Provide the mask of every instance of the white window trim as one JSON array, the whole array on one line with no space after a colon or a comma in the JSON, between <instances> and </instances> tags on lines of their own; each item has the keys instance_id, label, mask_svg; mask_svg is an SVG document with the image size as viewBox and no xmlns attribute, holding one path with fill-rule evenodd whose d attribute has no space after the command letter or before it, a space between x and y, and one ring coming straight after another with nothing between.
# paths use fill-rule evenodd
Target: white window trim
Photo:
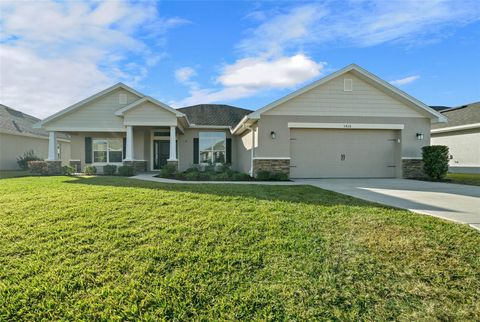
<instances>
[{"instance_id":1,"label":"white window trim","mask_svg":"<svg viewBox=\"0 0 480 322\"><path fill-rule=\"evenodd\" d=\"M109 144L108 140L119 139L122 143L122 160L123 158L123 138L92 138L92 165L97 166L102 166L111 164L112 165L123 165L123 163L121 162L109 162ZM95 162L94 153L95 151L93 147L94 145L94 141L97 140L103 140L107 141L107 151L106 149L107 155L107 162Z\"/></svg>"},{"instance_id":2,"label":"white window trim","mask_svg":"<svg viewBox=\"0 0 480 322\"><path fill-rule=\"evenodd\" d=\"M224 147L225 162L223 163L220 162L216 163L213 162L213 152L212 155L212 165L219 165L226 164L227 154L227 150L226 146L227 138L226 133L221 131L199 131L198 133L199 145L198 160L200 165L204 166L209 164L210 163L201 162L201 153L202 151L200 148L200 133L219 133L223 134L225 138L224 137L225 149ZM213 149L210 151L215 152L221 151L223 150L213 150ZM207 151L205 150L203 150L203 151Z\"/></svg>"}]
</instances>

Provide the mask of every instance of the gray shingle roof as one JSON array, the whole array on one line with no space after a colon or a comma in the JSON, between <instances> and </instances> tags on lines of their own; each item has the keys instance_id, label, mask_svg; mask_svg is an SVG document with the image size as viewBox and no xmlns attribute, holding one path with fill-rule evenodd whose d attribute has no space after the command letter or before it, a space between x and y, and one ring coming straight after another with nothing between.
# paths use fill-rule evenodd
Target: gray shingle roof
<instances>
[{"instance_id":1,"label":"gray shingle roof","mask_svg":"<svg viewBox=\"0 0 480 322\"><path fill-rule=\"evenodd\" d=\"M469 104L454 108L449 109L441 112L441 113L448 118L448 122L444 123L432 124L433 129L464 125L476 123L480 123L480 102L477 102Z\"/></svg>"},{"instance_id":2,"label":"gray shingle roof","mask_svg":"<svg viewBox=\"0 0 480 322\"><path fill-rule=\"evenodd\" d=\"M216 104L202 104L180 108L178 110L183 113L186 114L188 119L191 124L200 125L208 125L229 126L233 127L237 125L244 116L249 114L253 111L228 105Z\"/></svg>"},{"instance_id":3,"label":"gray shingle roof","mask_svg":"<svg viewBox=\"0 0 480 322\"><path fill-rule=\"evenodd\" d=\"M41 136L48 137L48 132L41 129L36 129L32 126L39 121L41 120L37 118L6 106L0 103L0 131L13 134L28 134ZM57 137L65 139L69 139L69 136L60 133Z\"/></svg>"}]
</instances>

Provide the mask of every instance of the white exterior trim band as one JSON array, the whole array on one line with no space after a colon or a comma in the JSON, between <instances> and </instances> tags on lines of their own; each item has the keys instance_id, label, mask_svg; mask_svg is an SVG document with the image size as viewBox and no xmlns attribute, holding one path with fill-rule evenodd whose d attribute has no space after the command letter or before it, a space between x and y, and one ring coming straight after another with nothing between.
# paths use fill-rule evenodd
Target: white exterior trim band
<instances>
[{"instance_id":1,"label":"white exterior trim band","mask_svg":"<svg viewBox=\"0 0 480 322\"><path fill-rule=\"evenodd\" d=\"M316 129L314 128L323 129L382 129L388 129L399 130L404 129L404 124L372 124L350 123L318 123L296 122L289 122L288 125L289 128L309 128Z\"/></svg>"},{"instance_id":2,"label":"white exterior trim band","mask_svg":"<svg viewBox=\"0 0 480 322\"><path fill-rule=\"evenodd\" d=\"M433 129L432 128L431 133L439 133L455 131L462 130L478 128L480 128L480 123L475 123L471 124L456 126L441 128L437 129Z\"/></svg>"},{"instance_id":3,"label":"white exterior trim band","mask_svg":"<svg viewBox=\"0 0 480 322\"><path fill-rule=\"evenodd\" d=\"M424 158L420 157L402 157L402 160L421 160Z\"/></svg>"}]
</instances>

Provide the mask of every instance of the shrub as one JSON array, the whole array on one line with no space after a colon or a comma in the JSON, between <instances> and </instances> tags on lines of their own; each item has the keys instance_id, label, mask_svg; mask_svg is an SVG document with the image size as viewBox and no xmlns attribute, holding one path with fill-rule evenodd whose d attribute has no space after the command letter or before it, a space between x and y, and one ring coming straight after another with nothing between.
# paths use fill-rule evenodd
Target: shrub
<instances>
[{"instance_id":1,"label":"shrub","mask_svg":"<svg viewBox=\"0 0 480 322\"><path fill-rule=\"evenodd\" d=\"M115 174L117 170L117 166L115 165L105 165L103 168L103 174L106 175L115 175Z\"/></svg>"},{"instance_id":2,"label":"shrub","mask_svg":"<svg viewBox=\"0 0 480 322\"><path fill-rule=\"evenodd\" d=\"M422 148L423 168L426 175L431 179L435 180L439 180L443 179L446 175L448 171L449 154L449 150L447 146L439 145L433 145L431 146L426 146Z\"/></svg>"},{"instance_id":3,"label":"shrub","mask_svg":"<svg viewBox=\"0 0 480 322\"><path fill-rule=\"evenodd\" d=\"M97 170L95 166L86 166L84 169L84 173L87 175L95 175L97 172Z\"/></svg>"},{"instance_id":4,"label":"shrub","mask_svg":"<svg viewBox=\"0 0 480 322\"><path fill-rule=\"evenodd\" d=\"M208 181L212 180L212 178L214 174L205 172L200 172L198 175L198 180L201 181Z\"/></svg>"},{"instance_id":5,"label":"shrub","mask_svg":"<svg viewBox=\"0 0 480 322\"><path fill-rule=\"evenodd\" d=\"M270 179L276 181L287 181L288 179L288 175L282 172L275 172L271 173Z\"/></svg>"},{"instance_id":6,"label":"shrub","mask_svg":"<svg viewBox=\"0 0 480 322\"><path fill-rule=\"evenodd\" d=\"M177 171L177 170L176 166L170 164L166 164L160 171L159 176L163 178L170 178L174 176Z\"/></svg>"},{"instance_id":7,"label":"shrub","mask_svg":"<svg viewBox=\"0 0 480 322\"><path fill-rule=\"evenodd\" d=\"M212 179L218 181L226 181L230 179L229 174L225 172L220 172L222 173L217 173L219 174L214 175Z\"/></svg>"},{"instance_id":8,"label":"shrub","mask_svg":"<svg viewBox=\"0 0 480 322\"><path fill-rule=\"evenodd\" d=\"M46 161L35 160L33 161L28 161L28 167L32 173L37 174L43 175L47 175L48 173L48 165Z\"/></svg>"},{"instance_id":9,"label":"shrub","mask_svg":"<svg viewBox=\"0 0 480 322\"><path fill-rule=\"evenodd\" d=\"M133 166L125 165L124 166L120 166L118 169L118 174L121 176L131 176L135 175L135 170Z\"/></svg>"},{"instance_id":10,"label":"shrub","mask_svg":"<svg viewBox=\"0 0 480 322\"><path fill-rule=\"evenodd\" d=\"M62 175L65 175L70 176L74 174L75 172L75 168L71 166L63 166L62 169Z\"/></svg>"},{"instance_id":11,"label":"shrub","mask_svg":"<svg viewBox=\"0 0 480 322\"><path fill-rule=\"evenodd\" d=\"M199 172L195 172L191 171L193 172L189 172L185 174L185 179L188 181L194 181L198 180L199 174Z\"/></svg>"},{"instance_id":12,"label":"shrub","mask_svg":"<svg viewBox=\"0 0 480 322\"><path fill-rule=\"evenodd\" d=\"M251 178L248 174L240 172L234 172L231 177L233 181L246 181L251 180Z\"/></svg>"},{"instance_id":13,"label":"shrub","mask_svg":"<svg viewBox=\"0 0 480 322\"><path fill-rule=\"evenodd\" d=\"M256 179L259 180L263 181L268 180L271 178L271 172L266 170L260 170L256 172Z\"/></svg>"},{"instance_id":14,"label":"shrub","mask_svg":"<svg viewBox=\"0 0 480 322\"><path fill-rule=\"evenodd\" d=\"M28 162L31 161L42 161L44 160L36 156L33 150L29 150L24 153L23 156L17 158L17 163L21 169L25 170L29 168L29 166Z\"/></svg>"}]
</instances>

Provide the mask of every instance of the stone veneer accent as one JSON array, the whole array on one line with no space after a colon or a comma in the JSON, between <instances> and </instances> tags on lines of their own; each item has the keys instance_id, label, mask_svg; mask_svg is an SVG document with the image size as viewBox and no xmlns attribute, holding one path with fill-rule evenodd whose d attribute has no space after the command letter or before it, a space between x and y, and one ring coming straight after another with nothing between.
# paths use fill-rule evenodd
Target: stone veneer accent
<instances>
[{"instance_id":1,"label":"stone veneer accent","mask_svg":"<svg viewBox=\"0 0 480 322\"><path fill-rule=\"evenodd\" d=\"M167 159L167 165L173 165L176 169L177 171L178 169L178 160L172 161L168 161Z\"/></svg>"},{"instance_id":2,"label":"stone veneer accent","mask_svg":"<svg viewBox=\"0 0 480 322\"><path fill-rule=\"evenodd\" d=\"M48 175L57 175L61 174L62 170L61 168L62 166L62 161L59 160L51 161L46 160L45 162L46 162L48 169Z\"/></svg>"},{"instance_id":3,"label":"stone veneer accent","mask_svg":"<svg viewBox=\"0 0 480 322\"><path fill-rule=\"evenodd\" d=\"M80 173L82 169L81 168L81 161L79 160L69 160L69 165L74 168L75 168L75 172Z\"/></svg>"},{"instance_id":4,"label":"stone veneer accent","mask_svg":"<svg viewBox=\"0 0 480 322\"><path fill-rule=\"evenodd\" d=\"M290 173L290 159L254 159L253 162L253 172L255 176L257 172L262 170L266 171L275 172L281 172L287 174L289 177Z\"/></svg>"},{"instance_id":5,"label":"stone veneer accent","mask_svg":"<svg viewBox=\"0 0 480 322\"><path fill-rule=\"evenodd\" d=\"M402 159L402 168L403 178L421 178L425 177L425 174L423 170L423 160L421 159Z\"/></svg>"},{"instance_id":6,"label":"stone veneer accent","mask_svg":"<svg viewBox=\"0 0 480 322\"><path fill-rule=\"evenodd\" d=\"M132 161L123 161L123 165L133 166L136 173L141 172L146 172L147 170L147 161L134 160Z\"/></svg>"}]
</instances>

